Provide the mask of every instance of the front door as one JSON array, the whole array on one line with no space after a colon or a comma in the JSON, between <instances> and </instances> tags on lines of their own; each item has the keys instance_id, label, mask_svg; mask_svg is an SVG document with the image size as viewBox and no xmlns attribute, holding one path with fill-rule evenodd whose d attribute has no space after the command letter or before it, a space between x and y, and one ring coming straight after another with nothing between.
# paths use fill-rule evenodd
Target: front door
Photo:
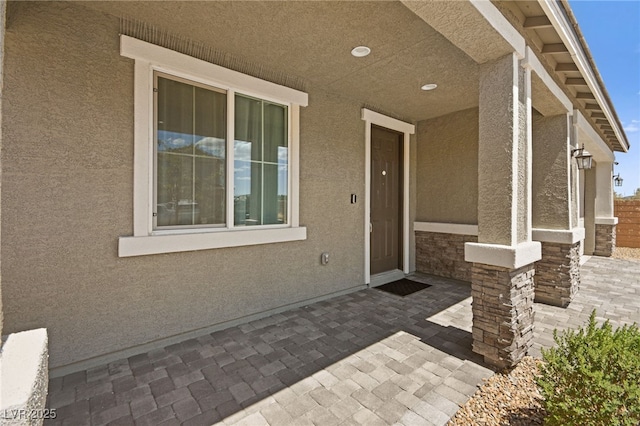
<instances>
[{"instance_id":1,"label":"front door","mask_svg":"<svg viewBox=\"0 0 640 426\"><path fill-rule=\"evenodd\" d=\"M371 131L371 197L370 220L371 225L370 272L373 275L402 268L402 223L401 219L402 197L403 192L402 187L402 148L403 134L382 127L372 126Z\"/></svg>"}]
</instances>

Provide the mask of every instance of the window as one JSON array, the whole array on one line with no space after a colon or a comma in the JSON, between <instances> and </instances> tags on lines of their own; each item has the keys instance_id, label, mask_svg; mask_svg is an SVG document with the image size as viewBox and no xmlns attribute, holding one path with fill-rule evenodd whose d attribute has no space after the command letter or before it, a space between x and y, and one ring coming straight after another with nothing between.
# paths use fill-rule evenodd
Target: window
<instances>
[{"instance_id":1,"label":"window","mask_svg":"<svg viewBox=\"0 0 640 426\"><path fill-rule=\"evenodd\" d=\"M221 227L226 225L226 125L227 105L226 92L159 73L155 73L155 183L155 229L173 229L183 227ZM286 224L288 213L288 110L286 106L236 93L233 116L234 130L234 162L229 171L234 177L233 221L235 226Z\"/></svg>"},{"instance_id":2,"label":"window","mask_svg":"<svg viewBox=\"0 0 640 426\"><path fill-rule=\"evenodd\" d=\"M299 106L307 106L307 94L302 92L252 77L126 36L121 36L121 55L135 59L134 110L135 131L134 160L134 218L133 236L119 237L119 253L121 257L290 241L306 239L306 229L298 225L298 170Z\"/></svg>"},{"instance_id":3,"label":"window","mask_svg":"<svg viewBox=\"0 0 640 426\"><path fill-rule=\"evenodd\" d=\"M156 119L155 142L155 229L172 228L183 226L195 227L224 226L226 221L225 197L226 141L226 93L212 88L199 86L186 81L179 81L162 74L156 73L154 91L156 95L155 112Z\"/></svg>"},{"instance_id":4,"label":"window","mask_svg":"<svg viewBox=\"0 0 640 426\"><path fill-rule=\"evenodd\" d=\"M287 107L236 94L235 103L234 182L234 225L241 226L278 224L287 223L288 162Z\"/></svg>"}]
</instances>

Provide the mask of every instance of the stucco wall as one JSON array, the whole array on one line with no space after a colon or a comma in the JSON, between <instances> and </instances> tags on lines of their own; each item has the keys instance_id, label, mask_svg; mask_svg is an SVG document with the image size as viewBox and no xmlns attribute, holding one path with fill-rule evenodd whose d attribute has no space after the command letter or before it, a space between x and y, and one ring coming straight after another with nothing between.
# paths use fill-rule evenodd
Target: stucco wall
<instances>
[{"instance_id":1,"label":"stucco wall","mask_svg":"<svg viewBox=\"0 0 640 426\"><path fill-rule=\"evenodd\" d=\"M532 123L532 141L533 164L532 177L533 181L532 190L532 222L534 228L557 229L571 229L569 210L570 200L569 175L570 171L568 162L568 142L569 132L567 114L545 117L534 111Z\"/></svg>"},{"instance_id":2,"label":"stucco wall","mask_svg":"<svg viewBox=\"0 0 640 426\"><path fill-rule=\"evenodd\" d=\"M527 177L528 164L527 153L526 123L527 117L524 99L525 88L523 71L515 54L511 54L495 61L482 64L480 68L479 128L478 181L479 204L478 209L478 241L482 243L513 245L526 240L528 223L527 219L528 203L525 187L529 184Z\"/></svg>"},{"instance_id":3,"label":"stucco wall","mask_svg":"<svg viewBox=\"0 0 640 426\"><path fill-rule=\"evenodd\" d=\"M2 148L2 132L1 128L2 118L3 84L4 74L4 42L5 34L6 12L6 2L1 2L0 5L0 152ZM3 324L4 320L2 300L1 267L0 268L0 336L3 336ZM0 194L1 192L2 170L2 164L0 161ZM0 196L0 222L1 220L1 198ZM0 231L0 245L1 243L1 229Z\"/></svg>"},{"instance_id":4,"label":"stucco wall","mask_svg":"<svg viewBox=\"0 0 640 426\"><path fill-rule=\"evenodd\" d=\"M46 326L49 331L51 368L237 318L240 313L251 314L363 284L364 123L360 118L360 105L311 88L309 107L301 109L300 223L308 228L307 241L118 259L117 236L132 234L133 113L133 61L119 56L117 18L85 9L81 4L35 3L10 3L6 40L6 88L3 108L2 263L5 333ZM320 252L332 254L328 266L320 266ZM359 194L358 204L350 204L350 193Z\"/></svg>"},{"instance_id":5,"label":"stucco wall","mask_svg":"<svg viewBox=\"0 0 640 426\"><path fill-rule=\"evenodd\" d=\"M417 128L416 220L424 222L438 222L468 224L477 224L478 188L478 108L473 108L419 122Z\"/></svg>"}]
</instances>

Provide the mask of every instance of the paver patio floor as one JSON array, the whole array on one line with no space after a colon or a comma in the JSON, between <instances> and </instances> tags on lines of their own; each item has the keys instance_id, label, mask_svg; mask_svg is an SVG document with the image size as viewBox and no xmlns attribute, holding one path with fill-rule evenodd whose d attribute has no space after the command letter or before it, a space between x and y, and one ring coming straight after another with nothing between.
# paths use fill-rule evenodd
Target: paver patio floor
<instances>
[{"instance_id":1,"label":"paver patio floor","mask_svg":"<svg viewBox=\"0 0 640 426\"><path fill-rule=\"evenodd\" d=\"M181 425L239 424L245 425L364 424L443 425L493 371L472 350L470 284L420 274L415 278L431 284L430 288L403 298L372 289L356 292L148 352L85 371L50 380L48 407L57 409L58 417L46 424ZM592 257L582 268L582 286L576 298L567 309L536 304L534 356L540 347L552 345L552 329L583 325L593 308L616 325L640 321L640 262Z\"/></svg>"}]
</instances>

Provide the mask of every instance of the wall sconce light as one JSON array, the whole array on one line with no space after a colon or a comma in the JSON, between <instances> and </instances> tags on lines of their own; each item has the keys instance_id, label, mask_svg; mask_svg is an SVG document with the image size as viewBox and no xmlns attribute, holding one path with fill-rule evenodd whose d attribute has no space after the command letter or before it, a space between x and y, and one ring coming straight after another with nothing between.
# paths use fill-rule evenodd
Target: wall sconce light
<instances>
[{"instance_id":1,"label":"wall sconce light","mask_svg":"<svg viewBox=\"0 0 640 426\"><path fill-rule=\"evenodd\" d=\"M623 178L620 177L619 172L617 175L613 177L615 186L620 187L622 186L623 182Z\"/></svg>"},{"instance_id":2,"label":"wall sconce light","mask_svg":"<svg viewBox=\"0 0 640 426\"><path fill-rule=\"evenodd\" d=\"M571 152L572 153L572 157L576 158L578 169L592 169L592 155L587 151L585 149L583 144L582 148L573 149Z\"/></svg>"}]
</instances>

